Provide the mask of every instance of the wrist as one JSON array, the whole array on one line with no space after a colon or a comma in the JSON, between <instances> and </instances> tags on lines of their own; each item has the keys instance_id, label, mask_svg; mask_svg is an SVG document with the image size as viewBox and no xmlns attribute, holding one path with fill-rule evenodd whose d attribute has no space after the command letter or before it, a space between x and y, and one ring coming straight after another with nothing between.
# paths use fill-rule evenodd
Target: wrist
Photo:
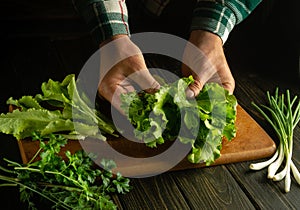
<instances>
[{"instance_id":1,"label":"wrist","mask_svg":"<svg viewBox=\"0 0 300 210\"><path fill-rule=\"evenodd\" d=\"M99 47L101 48L102 47L108 43L115 40L122 38L124 40L130 41L130 39L128 35L126 34L120 34L112 36L100 43Z\"/></svg>"},{"instance_id":2,"label":"wrist","mask_svg":"<svg viewBox=\"0 0 300 210\"><path fill-rule=\"evenodd\" d=\"M222 39L217 35L211 32L202 30L195 30L191 32L191 33L189 41L194 45L205 55L207 59L212 60L213 60L214 65L218 65L219 61L221 63L225 62L225 58ZM218 58L217 60L215 59Z\"/></svg>"},{"instance_id":3,"label":"wrist","mask_svg":"<svg viewBox=\"0 0 300 210\"><path fill-rule=\"evenodd\" d=\"M212 48L214 49L218 47L223 47L223 43L221 38L218 35L208 31L202 30L195 30L191 32L189 40L192 44L196 45L199 49L206 51L210 49L208 48Z\"/></svg>"}]
</instances>

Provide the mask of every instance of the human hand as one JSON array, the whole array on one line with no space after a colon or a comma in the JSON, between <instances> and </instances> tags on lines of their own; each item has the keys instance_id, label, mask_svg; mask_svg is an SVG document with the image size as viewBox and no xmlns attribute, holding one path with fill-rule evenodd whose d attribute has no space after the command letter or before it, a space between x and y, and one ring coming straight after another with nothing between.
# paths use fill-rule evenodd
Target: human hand
<instances>
[{"instance_id":1,"label":"human hand","mask_svg":"<svg viewBox=\"0 0 300 210\"><path fill-rule=\"evenodd\" d=\"M145 63L144 58L141 52L137 46L133 43L127 35L117 35L100 46L100 83L98 87L98 93L111 103L116 109L122 113L124 113L120 106L121 105L120 96L121 94L134 91L133 83L137 84L142 90L147 90L149 91L159 89L160 85L152 76L148 70Z\"/></svg>"},{"instance_id":2,"label":"human hand","mask_svg":"<svg viewBox=\"0 0 300 210\"><path fill-rule=\"evenodd\" d=\"M233 93L235 86L235 82L227 62L225 56L223 49L223 45L222 41L220 37L210 32L205 31L201 30L192 31L190 37L184 53L183 60L182 72L183 76L187 76L192 75L196 81L188 87L187 93L188 97L193 97L198 95L200 91L203 87L206 82L217 82L220 84L231 93Z\"/></svg>"}]
</instances>

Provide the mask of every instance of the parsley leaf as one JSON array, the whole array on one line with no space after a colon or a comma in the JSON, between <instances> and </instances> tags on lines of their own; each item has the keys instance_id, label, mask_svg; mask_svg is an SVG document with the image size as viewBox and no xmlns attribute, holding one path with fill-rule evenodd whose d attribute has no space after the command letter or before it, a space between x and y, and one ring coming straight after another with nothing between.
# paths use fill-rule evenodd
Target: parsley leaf
<instances>
[{"instance_id":1,"label":"parsley leaf","mask_svg":"<svg viewBox=\"0 0 300 210\"><path fill-rule=\"evenodd\" d=\"M124 177L119 173L114 176L111 170L117 166L112 160L102 160L102 165L105 166L105 171L95 167L91 154L87 154L83 150L79 150L73 154L69 151L65 151L66 161L58 154L63 146L67 143L67 139L60 135L51 134L46 137L42 137L35 132L35 136L40 142L40 149L35 156L39 155L40 159L34 162L22 165L13 161L7 160L8 164L7 168L0 167L0 170L10 174L10 176L0 175L0 180L6 182L1 186L13 186L8 184L20 187L20 200L28 204L29 209L36 209L33 197L39 195L42 199L52 202L52 208L61 209L106 209L115 209L118 207L112 202L111 193L119 193L124 194L130 191L131 188L129 179Z\"/></svg>"}]
</instances>

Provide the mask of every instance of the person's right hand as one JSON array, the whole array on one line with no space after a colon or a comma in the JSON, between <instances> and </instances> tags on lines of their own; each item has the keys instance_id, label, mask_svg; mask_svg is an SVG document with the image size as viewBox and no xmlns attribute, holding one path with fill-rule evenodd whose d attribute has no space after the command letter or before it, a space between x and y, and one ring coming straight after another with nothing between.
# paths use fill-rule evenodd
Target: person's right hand
<instances>
[{"instance_id":1,"label":"person's right hand","mask_svg":"<svg viewBox=\"0 0 300 210\"><path fill-rule=\"evenodd\" d=\"M207 82L215 82L220 84L232 94L234 90L235 86L235 81L228 65L223 48L223 44L221 38L217 35L207 31L201 30L192 31L184 53L183 62L184 64L182 70L183 76L193 75L195 81L189 87L187 94L190 98L198 95L200 91Z\"/></svg>"},{"instance_id":2,"label":"person's right hand","mask_svg":"<svg viewBox=\"0 0 300 210\"><path fill-rule=\"evenodd\" d=\"M159 89L160 85L152 76L148 70L142 54L138 47L133 43L127 35L119 35L113 37L105 43L100 46L100 83L98 87L98 93L107 100L118 110L122 113L124 113L120 106L121 105L120 96L121 94L134 91L133 83L135 83L143 90L153 90Z\"/></svg>"}]
</instances>

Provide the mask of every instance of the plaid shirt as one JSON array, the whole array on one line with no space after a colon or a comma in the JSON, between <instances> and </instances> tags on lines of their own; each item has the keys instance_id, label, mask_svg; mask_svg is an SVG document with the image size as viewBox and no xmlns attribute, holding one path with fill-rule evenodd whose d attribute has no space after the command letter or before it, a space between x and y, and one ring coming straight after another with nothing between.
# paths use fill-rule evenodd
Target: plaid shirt
<instances>
[{"instance_id":1,"label":"plaid shirt","mask_svg":"<svg viewBox=\"0 0 300 210\"><path fill-rule=\"evenodd\" d=\"M219 35L224 44L227 39L229 34L235 25L239 23L247 17L262 0L197 0L197 3L194 9L192 22L190 28L192 30L200 30L198 29L206 30ZM125 0L73 0L74 6L87 23L92 35L98 44L114 35L123 34L130 34L128 23L128 14ZM141 0L147 10L158 17L171 0Z\"/></svg>"}]
</instances>

